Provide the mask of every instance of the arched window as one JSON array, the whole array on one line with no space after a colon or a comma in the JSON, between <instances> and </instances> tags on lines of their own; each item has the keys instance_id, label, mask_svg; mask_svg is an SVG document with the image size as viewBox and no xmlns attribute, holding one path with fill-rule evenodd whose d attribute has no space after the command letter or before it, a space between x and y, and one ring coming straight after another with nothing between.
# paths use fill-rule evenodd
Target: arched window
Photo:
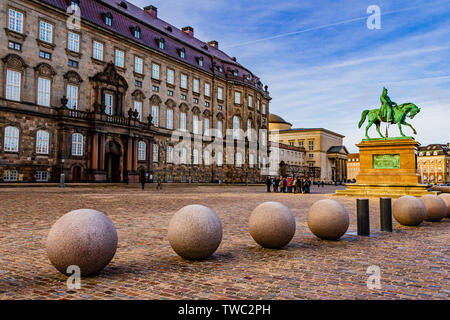
<instances>
[{"instance_id":1,"label":"arched window","mask_svg":"<svg viewBox=\"0 0 450 320\"><path fill-rule=\"evenodd\" d=\"M233 118L233 139L240 139L240 121L239 117L235 116Z\"/></svg>"},{"instance_id":2,"label":"arched window","mask_svg":"<svg viewBox=\"0 0 450 320\"><path fill-rule=\"evenodd\" d=\"M193 163L194 165L198 165L199 163L199 153L197 149L193 149Z\"/></svg>"},{"instance_id":3,"label":"arched window","mask_svg":"<svg viewBox=\"0 0 450 320\"><path fill-rule=\"evenodd\" d=\"M145 161L146 159L146 143L142 141L139 141L138 144L138 161Z\"/></svg>"},{"instance_id":4,"label":"arched window","mask_svg":"<svg viewBox=\"0 0 450 320\"><path fill-rule=\"evenodd\" d=\"M36 153L41 154L48 154L49 152L49 134L47 131L39 130L36 134Z\"/></svg>"},{"instance_id":5,"label":"arched window","mask_svg":"<svg viewBox=\"0 0 450 320\"><path fill-rule=\"evenodd\" d=\"M235 163L236 167L241 167L242 165L242 154L240 152L236 152L235 157Z\"/></svg>"},{"instance_id":6,"label":"arched window","mask_svg":"<svg viewBox=\"0 0 450 320\"><path fill-rule=\"evenodd\" d=\"M199 119L198 115L194 114L193 117L193 133L196 134L200 134L199 125Z\"/></svg>"},{"instance_id":7,"label":"arched window","mask_svg":"<svg viewBox=\"0 0 450 320\"><path fill-rule=\"evenodd\" d=\"M109 26L112 26L112 22L113 18L112 14L109 12L107 12L104 17L105 19L105 24Z\"/></svg>"},{"instance_id":8,"label":"arched window","mask_svg":"<svg viewBox=\"0 0 450 320\"><path fill-rule=\"evenodd\" d=\"M162 38L160 38L158 42L159 47L160 49L164 49L165 45L165 40Z\"/></svg>"},{"instance_id":9,"label":"arched window","mask_svg":"<svg viewBox=\"0 0 450 320\"><path fill-rule=\"evenodd\" d=\"M222 151L218 151L217 154L217 164L218 166L222 166L223 164L223 155Z\"/></svg>"},{"instance_id":10,"label":"arched window","mask_svg":"<svg viewBox=\"0 0 450 320\"><path fill-rule=\"evenodd\" d=\"M19 129L15 127L9 126L5 128L4 141L4 151L11 152L18 152L19 142Z\"/></svg>"},{"instance_id":11,"label":"arched window","mask_svg":"<svg viewBox=\"0 0 450 320\"><path fill-rule=\"evenodd\" d=\"M205 166L206 164L207 166L210 165L210 154L209 150L204 150L203 161Z\"/></svg>"},{"instance_id":12,"label":"arched window","mask_svg":"<svg viewBox=\"0 0 450 320\"><path fill-rule=\"evenodd\" d=\"M83 135L79 134L80 133L75 133L73 134L72 135L72 155L75 156L82 156L83 154Z\"/></svg>"}]
</instances>

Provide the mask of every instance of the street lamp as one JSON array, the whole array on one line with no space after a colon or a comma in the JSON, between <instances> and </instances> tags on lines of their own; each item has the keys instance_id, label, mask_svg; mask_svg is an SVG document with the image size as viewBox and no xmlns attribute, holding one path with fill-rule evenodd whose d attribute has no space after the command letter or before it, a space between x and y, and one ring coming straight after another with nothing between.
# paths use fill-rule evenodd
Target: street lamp
<instances>
[{"instance_id":1,"label":"street lamp","mask_svg":"<svg viewBox=\"0 0 450 320\"><path fill-rule=\"evenodd\" d=\"M61 176L60 178L61 188L65 188L65 181L64 166L65 158L64 160L64 155L62 155L61 166Z\"/></svg>"}]
</instances>

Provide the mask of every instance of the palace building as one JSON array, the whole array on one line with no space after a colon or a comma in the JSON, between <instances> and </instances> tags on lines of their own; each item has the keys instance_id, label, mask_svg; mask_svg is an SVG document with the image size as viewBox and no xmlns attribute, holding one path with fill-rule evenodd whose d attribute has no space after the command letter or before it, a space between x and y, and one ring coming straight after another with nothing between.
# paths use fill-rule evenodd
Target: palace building
<instances>
[{"instance_id":1,"label":"palace building","mask_svg":"<svg viewBox=\"0 0 450 320\"><path fill-rule=\"evenodd\" d=\"M137 182L143 174L168 181L228 182L261 181L261 163L267 163L267 159L250 152L249 144L255 142L259 147L268 147L267 129L270 97L268 90L254 74L220 49L217 41L204 42L194 37L194 29L189 26L180 29L158 18L157 7L151 6L141 9L126 0L10 0L0 3L0 20L5 24L0 33L0 54L2 69L0 76L0 181L38 182L43 181L59 181L62 172L67 182ZM189 148L176 149L178 140L172 137L175 130L189 134ZM227 152L212 152L207 146L216 140L228 146ZM230 152L227 134L231 129L233 133Z\"/></svg>"},{"instance_id":2,"label":"palace building","mask_svg":"<svg viewBox=\"0 0 450 320\"><path fill-rule=\"evenodd\" d=\"M350 180L355 181L360 171L360 164L359 153L352 153L347 155L347 179Z\"/></svg>"},{"instance_id":3,"label":"palace building","mask_svg":"<svg viewBox=\"0 0 450 320\"><path fill-rule=\"evenodd\" d=\"M292 128L292 125L280 117L274 114L269 114L269 129L270 141L276 142L306 149L305 159L304 161L308 169L308 176L317 180L321 180L328 183L338 181L338 182L347 180L347 158L348 152L343 143L344 136L329 130L322 128Z\"/></svg>"},{"instance_id":4,"label":"palace building","mask_svg":"<svg viewBox=\"0 0 450 320\"><path fill-rule=\"evenodd\" d=\"M443 184L450 183L450 143L446 144L433 144L425 146L421 146L418 148L417 165L418 173L420 176L421 183L426 184Z\"/></svg>"}]
</instances>

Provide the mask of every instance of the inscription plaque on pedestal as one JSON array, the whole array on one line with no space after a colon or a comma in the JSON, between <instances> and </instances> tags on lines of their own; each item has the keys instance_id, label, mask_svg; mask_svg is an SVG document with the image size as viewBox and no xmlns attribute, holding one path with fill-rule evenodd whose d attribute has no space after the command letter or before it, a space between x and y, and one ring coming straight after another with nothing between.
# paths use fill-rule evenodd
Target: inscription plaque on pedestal
<instances>
[{"instance_id":1,"label":"inscription plaque on pedestal","mask_svg":"<svg viewBox=\"0 0 450 320\"><path fill-rule=\"evenodd\" d=\"M376 169L400 169L400 154L377 154L373 155L373 168Z\"/></svg>"}]
</instances>

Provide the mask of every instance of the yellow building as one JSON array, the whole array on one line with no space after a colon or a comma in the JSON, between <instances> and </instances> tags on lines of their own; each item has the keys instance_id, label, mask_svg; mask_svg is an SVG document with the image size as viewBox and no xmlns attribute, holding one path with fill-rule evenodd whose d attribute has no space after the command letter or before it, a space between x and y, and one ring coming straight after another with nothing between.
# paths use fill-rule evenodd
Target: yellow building
<instances>
[{"instance_id":1,"label":"yellow building","mask_svg":"<svg viewBox=\"0 0 450 320\"><path fill-rule=\"evenodd\" d=\"M418 151L417 164L418 173L421 178L421 183L428 184L443 184L450 183L450 172L449 168L450 164L450 143L446 144L432 144L427 146L419 147Z\"/></svg>"},{"instance_id":2,"label":"yellow building","mask_svg":"<svg viewBox=\"0 0 450 320\"><path fill-rule=\"evenodd\" d=\"M348 152L343 143L344 136L323 128L292 128L292 125L280 117L274 114L269 114L269 140L293 146L306 148L305 161L310 170L310 176L327 182L343 181L347 179L347 158Z\"/></svg>"},{"instance_id":3,"label":"yellow building","mask_svg":"<svg viewBox=\"0 0 450 320\"><path fill-rule=\"evenodd\" d=\"M347 179L350 180L356 180L356 178L360 171L359 153L351 153L353 154L348 154L347 161Z\"/></svg>"}]
</instances>

